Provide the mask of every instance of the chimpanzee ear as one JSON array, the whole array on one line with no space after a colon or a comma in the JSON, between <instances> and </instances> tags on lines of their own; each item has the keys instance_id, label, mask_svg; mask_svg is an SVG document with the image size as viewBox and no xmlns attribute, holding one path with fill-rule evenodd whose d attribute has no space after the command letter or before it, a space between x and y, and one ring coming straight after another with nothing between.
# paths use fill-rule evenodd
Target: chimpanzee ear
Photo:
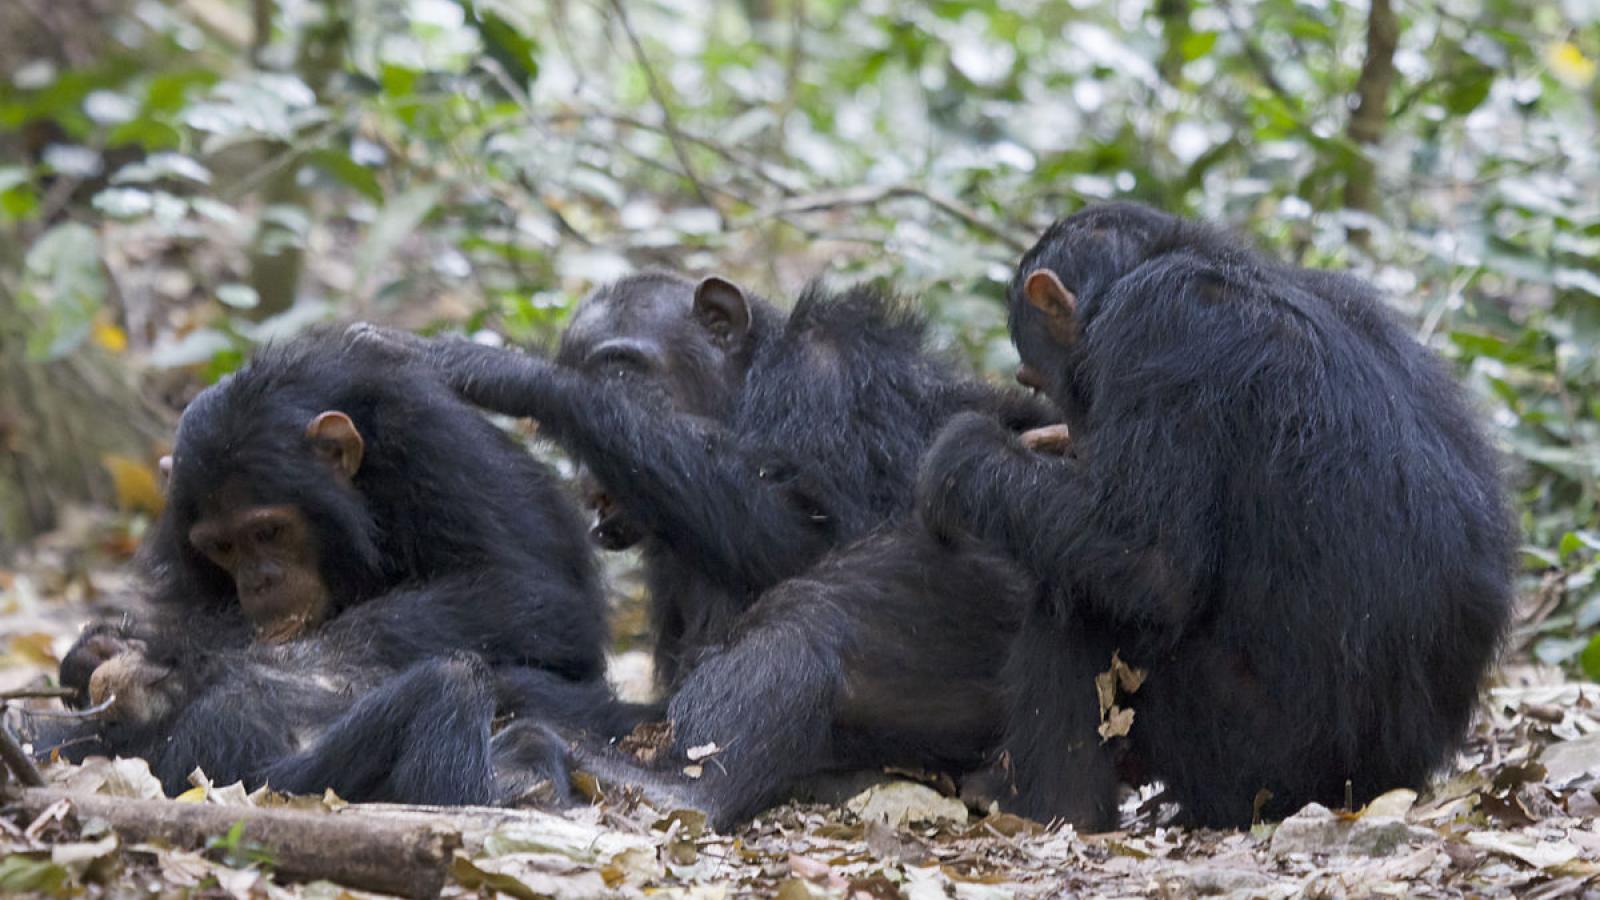
<instances>
[{"instance_id":1,"label":"chimpanzee ear","mask_svg":"<svg viewBox=\"0 0 1600 900\"><path fill-rule=\"evenodd\" d=\"M315 453L330 464L339 475L347 480L353 478L362 463L364 451L364 441L351 419L343 412L331 410L320 413L311 420L306 429L306 436L310 441Z\"/></svg>"},{"instance_id":2,"label":"chimpanzee ear","mask_svg":"<svg viewBox=\"0 0 1600 900\"><path fill-rule=\"evenodd\" d=\"M1079 333L1075 296L1061 281L1054 271L1041 267L1029 273L1024 282L1023 293L1029 304L1044 314L1047 329L1054 340L1065 347L1076 343Z\"/></svg>"},{"instance_id":3,"label":"chimpanzee ear","mask_svg":"<svg viewBox=\"0 0 1600 900\"><path fill-rule=\"evenodd\" d=\"M728 347L741 344L748 332L750 321L750 311L748 299L738 286L720 277L711 276L702 280L695 288L693 302L693 313L697 321L711 332L718 341Z\"/></svg>"}]
</instances>

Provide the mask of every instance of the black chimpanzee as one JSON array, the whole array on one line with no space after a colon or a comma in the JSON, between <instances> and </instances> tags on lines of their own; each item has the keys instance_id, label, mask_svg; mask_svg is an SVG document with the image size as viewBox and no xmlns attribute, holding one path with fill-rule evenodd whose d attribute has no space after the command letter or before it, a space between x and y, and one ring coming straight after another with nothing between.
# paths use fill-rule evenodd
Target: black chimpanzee
<instances>
[{"instance_id":1,"label":"black chimpanzee","mask_svg":"<svg viewBox=\"0 0 1600 900\"><path fill-rule=\"evenodd\" d=\"M918 487L921 516L937 533L973 535L1021 561L1042 582L1042 595L1017 640L1007 669L1009 724L1004 746L1014 779L1013 809L1038 819L1064 818L1094 829L1114 824L1115 747L1097 735L1104 707L1094 681L1116 654L1148 675L1130 696L1114 701L1135 711L1125 748L1135 763L1164 782L1189 822L1221 826L1248 825L1254 812L1278 817L1311 800L1336 805L1395 787L1419 785L1459 744L1510 614L1514 529L1507 511L1498 461L1458 389L1435 359L1388 317L1374 288L1354 277L1302 270L1267 260L1222 232L1134 204L1094 207L1059 221L1024 257L1009 294L1011 329L1024 371L1066 413L1071 449L1063 457L1030 452L992 419L962 415L947 426L925 459Z\"/></svg>"},{"instance_id":2,"label":"black chimpanzee","mask_svg":"<svg viewBox=\"0 0 1600 900\"><path fill-rule=\"evenodd\" d=\"M676 784L675 797L707 811L724 826L760 811L800 777L831 768L895 764L960 770L981 762L1000 733L997 674L1030 588L1014 565L968 541L936 542L910 517L917 462L940 425L962 410L976 410L1018 429L1055 421L1055 412L1036 400L964 379L925 351L923 322L903 304L870 288L808 290L788 316L719 277L695 282L647 273L596 291L576 311L554 362L459 341L424 342L387 332L355 332L355 339L405 347L428 358L468 400L504 414L530 416L589 471L605 497L595 534L613 548L641 540L650 585L659 679L669 689L675 772L689 748L717 747L700 780Z\"/></svg>"},{"instance_id":3,"label":"black chimpanzee","mask_svg":"<svg viewBox=\"0 0 1600 900\"><path fill-rule=\"evenodd\" d=\"M152 622L92 625L62 662L61 680L95 703L115 697L98 730L98 749L146 756L168 790L179 789L195 765L220 782L242 779L302 792L334 787L349 798L451 803L491 801L489 731L495 711L532 710L554 725L602 728L613 709L603 678L605 622L601 584L578 510L552 473L427 373L384 354L349 352L335 339L312 337L261 352L250 365L195 398L181 420L171 464L168 503L144 552L153 581ZM499 740L506 769L541 739L519 728Z\"/></svg>"}]
</instances>

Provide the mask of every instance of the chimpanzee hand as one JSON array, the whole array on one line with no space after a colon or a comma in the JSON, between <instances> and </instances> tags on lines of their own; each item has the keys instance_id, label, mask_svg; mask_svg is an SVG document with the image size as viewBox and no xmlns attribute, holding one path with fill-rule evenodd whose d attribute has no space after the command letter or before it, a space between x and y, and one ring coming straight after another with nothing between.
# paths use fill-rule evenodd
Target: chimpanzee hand
<instances>
[{"instance_id":1,"label":"chimpanzee hand","mask_svg":"<svg viewBox=\"0 0 1600 900\"><path fill-rule=\"evenodd\" d=\"M511 401L525 399L530 385L537 383L543 372L555 366L543 358L511 349L491 346L460 337L426 338L401 330L359 323L345 331L345 343L348 348L370 350L392 360L417 362L434 370L445 384L469 402L510 415L530 415Z\"/></svg>"},{"instance_id":2,"label":"chimpanzee hand","mask_svg":"<svg viewBox=\"0 0 1600 900\"><path fill-rule=\"evenodd\" d=\"M426 358L433 342L428 339L400 329L385 327L365 322L359 322L348 327L344 334L344 343L347 348L354 348L381 353L398 361L422 361Z\"/></svg>"},{"instance_id":3,"label":"chimpanzee hand","mask_svg":"<svg viewBox=\"0 0 1600 900\"><path fill-rule=\"evenodd\" d=\"M977 501L978 488L981 481L994 477L993 466L1001 461L999 457L1016 446L1016 440L996 419L974 412L966 412L954 417L944 426L923 458L920 469L917 488L918 505L923 521L936 535L947 537L960 532L973 533L982 538L980 520L984 512Z\"/></svg>"},{"instance_id":4,"label":"chimpanzee hand","mask_svg":"<svg viewBox=\"0 0 1600 900\"><path fill-rule=\"evenodd\" d=\"M1036 452L1057 456L1066 456L1072 449L1071 435L1068 426L1064 424L1056 424L1032 429L1022 433L1020 437L1021 445Z\"/></svg>"},{"instance_id":5,"label":"chimpanzee hand","mask_svg":"<svg viewBox=\"0 0 1600 900\"><path fill-rule=\"evenodd\" d=\"M93 706L107 705L102 715L108 720L129 725L144 726L163 720L175 711L182 696L181 685L169 667L152 662L145 656L141 645L137 648L128 650L113 657L95 669L89 681L88 694Z\"/></svg>"},{"instance_id":6,"label":"chimpanzee hand","mask_svg":"<svg viewBox=\"0 0 1600 900\"><path fill-rule=\"evenodd\" d=\"M97 622L86 627L76 642L63 657L59 669L58 680L62 687L73 689L78 693L68 701L70 705L81 708L90 704L90 683L95 671L112 658L128 652L144 652L146 648L144 643L133 636L129 627L121 623Z\"/></svg>"},{"instance_id":7,"label":"chimpanzee hand","mask_svg":"<svg viewBox=\"0 0 1600 900\"><path fill-rule=\"evenodd\" d=\"M179 688L170 678L170 668L149 661L147 643L135 636L133 628L121 623L96 623L86 628L61 662L59 679L62 686L76 689L78 693L70 702L76 707L93 706L112 701L103 714L114 721L144 724L158 720L171 712L179 698Z\"/></svg>"}]
</instances>

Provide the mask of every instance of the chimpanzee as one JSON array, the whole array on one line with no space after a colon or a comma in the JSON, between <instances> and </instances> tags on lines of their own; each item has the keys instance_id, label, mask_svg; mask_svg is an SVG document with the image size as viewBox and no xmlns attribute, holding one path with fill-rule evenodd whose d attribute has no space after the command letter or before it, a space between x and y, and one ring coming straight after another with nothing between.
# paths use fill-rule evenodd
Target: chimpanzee
<instances>
[{"instance_id":1,"label":"chimpanzee","mask_svg":"<svg viewBox=\"0 0 1600 900\"><path fill-rule=\"evenodd\" d=\"M179 423L166 507L144 552L153 583L153 622L92 625L62 662L61 683L80 689L82 703L114 699L98 734L99 749L147 756L168 790L179 789L195 765L223 783L238 778L293 790L337 789L351 798L444 803L494 800L486 775L490 719L500 712L537 711L543 723L599 727L615 711L603 679L605 622L602 587L579 512L553 474L426 372L382 354L347 351L336 338L313 336L261 352L250 365L195 398ZM534 736L529 727L506 735L507 762Z\"/></svg>"},{"instance_id":2,"label":"chimpanzee","mask_svg":"<svg viewBox=\"0 0 1600 900\"><path fill-rule=\"evenodd\" d=\"M352 332L355 343L383 343L425 357L470 401L505 414L529 416L584 466L604 499L594 533L610 547L641 541L651 593L659 679L672 693L666 715L673 729L672 773L690 748L716 748L700 779L664 785L678 800L705 809L717 826L737 822L776 800L798 778L833 768L894 764L961 770L981 762L999 735L997 673L1030 589L1017 566L967 540L935 541L910 517L917 461L940 425L961 410L977 410L1017 429L1053 422L1058 415L1038 400L962 378L924 349L924 323L906 304L865 286L836 293L813 286L787 315L720 277L698 282L652 272L595 291L576 311L553 361L459 341L428 342L374 329ZM662 785L591 754L583 764Z\"/></svg>"},{"instance_id":3,"label":"chimpanzee","mask_svg":"<svg viewBox=\"0 0 1600 900\"><path fill-rule=\"evenodd\" d=\"M1425 781L1461 740L1511 611L1514 531L1496 458L1458 389L1435 359L1388 317L1374 288L1352 276L1302 270L1270 261L1219 230L1136 205L1113 204L1087 209L1054 224L1025 256L1009 292L1010 322L1026 381L1036 384L1063 409L1071 440L1064 456L1030 452L993 419L967 414L950 421L924 460L918 486L920 516L937 534L972 535L1019 560L1041 583L1040 599L1017 636L1006 671L1009 722L1003 748L1014 781L1013 810L1040 819L1064 818L1091 829L1113 825L1116 751L1164 783L1188 823L1243 826L1256 814L1279 817L1312 800L1334 805ZM1145 678L1130 677L1113 704L1135 713L1126 738L1107 742L1098 734L1105 706L1095 676L1110 669L1113 655Z\"/></svg>"}]
</instances>

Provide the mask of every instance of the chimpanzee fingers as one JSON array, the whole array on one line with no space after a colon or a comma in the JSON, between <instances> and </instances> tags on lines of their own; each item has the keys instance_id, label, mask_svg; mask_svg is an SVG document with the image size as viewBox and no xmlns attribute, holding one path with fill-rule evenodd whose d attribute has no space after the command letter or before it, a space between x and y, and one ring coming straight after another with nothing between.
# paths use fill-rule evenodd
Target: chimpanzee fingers
<instances>
[{"instance_id":1,"label":"chimpanzee fingers","mask_svg":"<svg viewBox=\"0 0 1600 900\"><path fill-rule=\"evenodd\" d=\"M1026 431L1020 435L1020 441L1024 447L1039 453L1060 456L1066 455L1071 450L1071 436L1068 426L1064 424L1056 424Z\"/></svg>"},{"instance_id":2,"label":"chimpanzee fingers","mask_svg":"<svg viewBox=\"0 0 1600 900\"><path fill-rule=\"evenodd\" d=\"M152 663L138 652L126 652L112 658L95 669L89 680L88 697L94 706L109 704L104 716L111 721L141 726L162 720L175 709L179 698L176 683L170 679L172 669Z\"/></svg>"},{"instance_id":3,"label":"chimpanzee fingers","mask_svg":"<svg viewBox=\"0 0 1600 900\"><path fill-rule=\"evenodd\" d=\"M142 653L145 649L144 642L131 637L127 629L116 623L99 622L86 627L72 648L63 656L58 673L58 681L64 687L76 689L79 693L68 702L79 708L90 704L90 684L93 674L107 661L128 652Z\"/></svg>"},{"instance_id":4,"label":"chimpanzee fingers","mask_svg":"<svg viewBox=\"0 0 1600 900\"><path fill-rule=\"evenodd\" d=\"M985 463L1010 444L1013 439L1000 423L989 416L968 412L953 417L940 432L923 458L916 487L917 506L925 526L944 540L967 530L971 516L966 500L971 484L979 475Z\"/></svg>"},{"instance_id":5,"label":"chimpanzee fingers","mask_svg":"<svg viewBox=\"0 0 1600 900\"><path fill-rule=\"evenodd\" d=\"M427 339L403 330L381 326L366 322L359 322L348 327L344 333L343 342L346 349L378 353L395 360L419 359L425 356L431 342Z\"/></svg>"}]
</instances>

